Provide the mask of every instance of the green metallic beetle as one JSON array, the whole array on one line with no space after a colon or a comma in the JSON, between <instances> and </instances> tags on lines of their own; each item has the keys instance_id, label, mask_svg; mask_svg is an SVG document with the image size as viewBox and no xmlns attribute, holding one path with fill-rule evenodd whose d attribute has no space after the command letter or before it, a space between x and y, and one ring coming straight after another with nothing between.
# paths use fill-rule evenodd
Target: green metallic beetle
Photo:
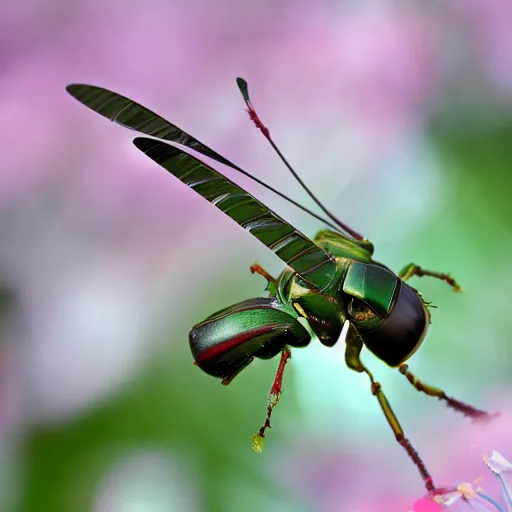
<instances>
[{"instance_id":1,"label":"green metallic beetle","mask_svg":"<svg viewBox=\"0 0 512 512\"><path fill-rule=\"evenodd\" d=\"M208 374L220 378L226 386L256 358L269 359L281 354L281 359L269 397L266 421L253 439L254 450L261 451L266 429L270 426L271 414L281 395L283 373L292 348L306 347L315 337L326 347L333 347L339 340L344 324L348 322L345 356L347 366L354 371L367 374L371 382L371 389L396 437L418 469L429 492L435 492L433 481L422 460L405 435L382 390L359 357L364 346L392 368L397 368L417 390L445 401L448 406L474 419L490 418L487 413L447 396L442 390L423 383L412 374L405 363L416 351L424 340L430 321L428 306L419 292L405 282L413 276L431 276L445 281L459 292L461 287L447 274L427 271L414 264L408 265L397 275L384 265L373 259L373 244L341 222L328 211L305 185L282 155L259 118L249 98L247 83L240 77L237 81L252 120L277 152L292 174L331 220L326 220L262 182L168 121L135 102L103 88L80 84L69 85L66 90L81 103L118 124L156 138L135 138L134 145L149 157L230 217L274 252L287 266L276 279L255 263L250 270L263 275L267 281L268 296L246 300L215 313L191 329L189 340L195 364ZM321 231L311 240L250 194L197 158L164 141L178 143L244 174L328 225L331 229Z\"/></svg>"}]
</instances>

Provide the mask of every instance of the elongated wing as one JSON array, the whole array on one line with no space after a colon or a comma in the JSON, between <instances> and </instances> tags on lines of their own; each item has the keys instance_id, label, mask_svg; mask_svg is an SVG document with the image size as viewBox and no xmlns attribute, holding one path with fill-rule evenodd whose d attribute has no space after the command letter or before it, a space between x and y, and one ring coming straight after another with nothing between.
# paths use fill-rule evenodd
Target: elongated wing
<instances>
[{"instance_id":1,"label":"elongated wing","mask_svg":"<svg viewBox=\"0 0 512 512\"><path fill-rule=\"evenodd\" d=\"M175 125L143 106L134 101L119 94L100 87L84 84L71 84L66 87L67 92L84 105L113 122L129 129L134 130L153 137L178 143L197 151L215 160L238 170L240 168L222 156Z\"/></svg>"},{"instance_id":2,"label":"elongated wing","mask_svg":"<svg viewBox=\"0 0 512 512\"><path fill-rule=\"evenodd\" d=\"M332 257L308 238L247 192L224 176L199 160L178 148L156 140L140 137L134 140L135 146L185 184L222 211L273 251L282 260L312 286L324 290L331 282L335 275L336 265Z\"/></svg>"},{"instance_id":3,"label":"elongated wing","mask_svg":"<svg viewBox=\"0 0 512 512\"><path fill-rule=\"evenodd\" d=\"M126 128L160 139L181 144L236 170L279 196L328 226L335 231L340 232L340 227L325 219L241 168L187 133L177 126L136 102L119 94L100 87L86 84L72 84L65 87L69 94L84 105L113 122ZM343 230L342 234L352 239L350 232Z\"/></svg>"}]
</instances>

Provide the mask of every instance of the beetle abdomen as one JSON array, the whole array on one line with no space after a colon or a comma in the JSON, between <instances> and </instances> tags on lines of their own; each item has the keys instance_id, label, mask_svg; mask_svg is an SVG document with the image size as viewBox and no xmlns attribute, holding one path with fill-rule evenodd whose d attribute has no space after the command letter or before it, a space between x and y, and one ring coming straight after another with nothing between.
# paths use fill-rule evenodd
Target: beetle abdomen
<instances>
[{"instance_id":1,"label":"beetle abdomen","mask_svg":"<svg viewBox=\"0 0 512 512\"><path fill-rule=\"evenodd\" d=\"M255 357L266 359L274 357L287 345L298 347L308 346L310 339L309 333L298 321L289 307L282 304L275 298L257 298L244 301L222 310L193 327L189 336L190 347L197 365L208 374L221 378L226 378L238 372Z\"/></svg>"},{"instance_id":2,"label":"beetle abdomen","mask_svg":"<svg viewBox=\"0 0 512 512\"><path fill-rule=\"evenodd\" d=\"M398 296L391 312L381 327L374 331L361 333L365 344L369 350L389 365L395 367L411 357L423 342L429 326L428 313L424 304L416 292L402 281Z\"/></svg>"}]
</instances>

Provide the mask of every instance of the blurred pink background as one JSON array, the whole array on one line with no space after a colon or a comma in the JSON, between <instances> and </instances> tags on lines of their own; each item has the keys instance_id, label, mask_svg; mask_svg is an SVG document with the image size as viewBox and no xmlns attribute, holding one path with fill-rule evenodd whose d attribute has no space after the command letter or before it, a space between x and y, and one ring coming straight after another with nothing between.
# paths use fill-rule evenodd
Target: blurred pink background
<instances>
[{"instance_id":1,"label":"blurred pink background","mask_svg":"<svg viewBox=\"0 0 512 512\"><path fill-rule=\"evenodd\" d=\"M412 260L440 271L452 270L467 292L459 299L438 283L416 282L441 309L436 310L427 348L415 357L414 372L481 408L509 408L510 380L511 233L505 197L512 181L491 180L492 168L468 169L457 154L443 154L453 133L465 137L510 125L512 90L512 4L506 0L435 2L273 1L173 1L24 0L0 5L0 136L2 150L0 197L0 279L16 297L0 334L0 506L2 510L188 511L245 510L366 512L364 500L410 503L424 492L415 470L392 438L364 379L343 369L342 345L330 351L314 346L296 355L283 404L264 457L254 459L248 451L245 417L258 428L275 364L257 366L265 375L244 377L228 391L191 369L186 336L191 326L219 308L263 292L263 283L247 271L255 259L276 275L282 267L276 257L132 147L133 134L86 110L65 93L65 85L77 81L107 87L146 105L262 179L313 207L246 116L235 82L237 75L247 79L255 106L285 155L333 212L377 244L377 257L397 270ZM372 362L407 432L443 484L477 477L482 468L464 458L474 434L470 426L433 401L419 396L379 362ZM148 441L142 428L130 438L103 437L111 405L138 389L159 358L166 359L166 376L186 367L183 381L143 398L171 415L161 437ZM87 430L109 460L98 469L76 463L76 480L58 485L61 474L72 475L62 461L80 446ZM225 168L221 169L310 236L323 226ZM495 448L512 457L509 419L480 451ZM126 491L148 467L150 486L135 497ZM500 165L512 155L491 150ZM119 456L108 451L117 443L126 445ZM135 411L128 397L122 407ZM501 253L486 254L498 244ZM269 492L266 479L278 490Z\"/></svg>"}]
</instances>

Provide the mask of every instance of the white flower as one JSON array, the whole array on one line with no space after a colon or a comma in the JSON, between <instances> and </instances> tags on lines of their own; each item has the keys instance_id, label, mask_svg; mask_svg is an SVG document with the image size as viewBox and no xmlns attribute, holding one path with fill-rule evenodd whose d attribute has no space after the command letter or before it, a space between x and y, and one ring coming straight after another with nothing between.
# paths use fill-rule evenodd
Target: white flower
<instances>
[{"instance_id":1,"label":"white flower","mask_svg":"<svg viewBox=\"0 0 512 512\"><path fill-rule=\"evenodd\" d=\"M512 512L512 463L506 459L498 452L494 450L491 455L491 457L484 456L484 461L491 470L491 471L497 475L501 483L503 492L503 498L508 512Z\"/></svg>"}]
</instances>

